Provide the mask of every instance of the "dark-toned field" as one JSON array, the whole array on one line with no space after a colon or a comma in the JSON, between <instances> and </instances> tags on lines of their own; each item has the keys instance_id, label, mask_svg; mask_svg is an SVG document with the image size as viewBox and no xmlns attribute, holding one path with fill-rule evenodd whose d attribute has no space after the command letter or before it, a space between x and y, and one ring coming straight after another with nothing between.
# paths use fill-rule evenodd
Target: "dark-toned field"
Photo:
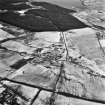
<instances>
[{"instance_id":1,"label":"dark-toned field","mask_svg":"<svg viewBox=\"0 0 105 105\"><path fill-rule=\"evenodd\" d=\"M26 30L38 32L36 31L57 31L61 30L63 31L71 29L79 28L83 28L88 26L86 25L71 15L69 14L75 12L74 10L67 9L59 6L44 2L32 2L32 3L24 1L18 1L18 0L14 2L14 1L5 0L0 2L0 7L1 11L6 10L8 11L4 12L1 12L0 15L0 21L2 21L15 26L20 27ZM21 11L24 11L22 14Z\"/></svg>"}]
</instances>

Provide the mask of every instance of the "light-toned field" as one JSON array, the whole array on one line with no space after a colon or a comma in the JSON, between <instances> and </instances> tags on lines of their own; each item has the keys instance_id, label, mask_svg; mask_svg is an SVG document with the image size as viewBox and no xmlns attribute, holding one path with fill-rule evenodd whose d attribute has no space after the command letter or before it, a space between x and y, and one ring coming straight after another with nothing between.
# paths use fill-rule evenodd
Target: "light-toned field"
<instances>
[{"instance_id":1,"label":"light-toned field","mask_svg":"<svg viewBox=\"0 0 105 105\"><path fill-rule=\"evenodd\" d=\"M77 31L76 35L71 35L71 39L73 40L73 44L74 43L79 47L81 54L85 56L90 59L97 59L98 58L104 60L105 58L105 57L101 49L100 48L98 41L94 32L89 32L89 30L85 31L84 30L84 34L83 32L79 32L82 34L78 34L78 33Z\"/></svg>"}]
</instances>

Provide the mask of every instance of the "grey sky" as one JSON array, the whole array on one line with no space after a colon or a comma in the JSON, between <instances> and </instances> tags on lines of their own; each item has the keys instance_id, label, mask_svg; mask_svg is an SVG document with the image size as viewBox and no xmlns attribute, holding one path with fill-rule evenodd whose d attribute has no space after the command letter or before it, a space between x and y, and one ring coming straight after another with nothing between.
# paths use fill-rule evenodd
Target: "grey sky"
<instances>
[{"instance_id":1,"label":"grey sky","mask_svg":"<svg viewBox=\"0 0 105 105\"><path fill-rule=\"evenodd\" d=\"M39 1L45 1L57 4L63 6L67 8L71 8L73 6L80 7L81 5L80 0L36 0Z\"/></svg>"}]
</instances>

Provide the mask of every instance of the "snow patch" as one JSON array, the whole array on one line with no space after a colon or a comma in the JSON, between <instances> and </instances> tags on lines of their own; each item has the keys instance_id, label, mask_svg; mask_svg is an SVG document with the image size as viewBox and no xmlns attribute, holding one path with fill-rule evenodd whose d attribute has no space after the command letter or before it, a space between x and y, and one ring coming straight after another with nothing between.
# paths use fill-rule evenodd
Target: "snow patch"
<instances>
[{"instance_id":1,"label":"snow patch","mask_svg":"<svg viewBox=\"0 0 105 105\"><path fill-rule=\"evenodd\" d=\"M25 45L19 42L14 41L10 40L12 41L8 41L2 44L3 47L5 47L10 50L20 52L27 52L25 53L30 54L34 53L35 48L32 48Z\"/></svg>"},{"instance_id":2,"label":"snow patch","mask_svg":"<svg viewBox=\"0 0 105 105\"><path fill-rule=\"evenodd\" d=\"M0 30L0 41L8 38L14 38L14 36L13 36L5 31L4 31L1 29ZM2 25L0 25L0 27L2 27Z\"/></svg>"},{"instance_id":3,"label":"snow patch","mask_svg":"<svg viewBox=\"0 0 105 105\"><path fill-rule=\"evenodd\" d=\"M43 39L44 40L50 42L59 42L60 40L60 32L39 32L35 34L35 38Z\"/></svg>"},{"instance_id":4,"label":"snow patch","mask_svg":"<svg viewBox=\"0 0 105 105\"><path fill-rule=\"evenodd\" d=\"M105 39L101 39L103 40L100 40L100 43L102 47L105 47Z\"/></svg>"},{"instance_id":5,"label":"snow patch","mask_svg":"<svg viewBox=\"0 0 105 105\"><path fill-rule=\"evenodd\" d=\"M67 31L69 33L70 33L71 38L72 37L75 37L87 35L94 34L96 33L95 30L94 30L91 28L84 28L80 29L75 29Z\"/></svg>"},{"instance_id":6,"label":"snow patch","mask_svg":"<svg viewBox=\"0 0 105 105\"><path fill-rule=\"evenodd\" d=\"M3 28L3 26L4 25L0 24L0 28Z\"/></svg>"},{"instance_id":7,"label":"snow patch","mask_svg":"<svg viewBox=\"0 0 105 105\"><path fill-rule=\"evenodd\" d=\"M25 11L26 12L30 9L24 9L26 10L15 11L13 12L20 14L20 16L24 16L25 15Z\"/></svg>"}]
</instances>

